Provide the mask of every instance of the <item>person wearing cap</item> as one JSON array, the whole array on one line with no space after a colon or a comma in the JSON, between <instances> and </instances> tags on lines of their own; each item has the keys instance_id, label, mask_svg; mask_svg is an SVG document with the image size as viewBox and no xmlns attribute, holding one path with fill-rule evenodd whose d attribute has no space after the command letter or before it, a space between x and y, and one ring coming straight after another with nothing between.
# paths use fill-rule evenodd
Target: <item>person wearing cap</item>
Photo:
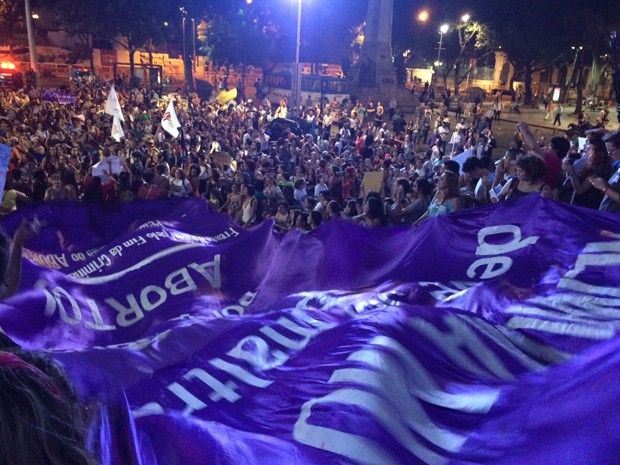
<instances>
[{"instance_id":1,"label":"person wearing cap","mask_svg":"<svg viewBox=\"0 0 620 465\"><path fill-rule=\"evenodd\" d=\"M603 137L603 141L606 145L607 151L612 160L612 176L606 181L601 177L593 177L589 179L593 186L603 192L604 196L599 207L600 211L620 213L620 128L607 134Z\"/></svg>"}]
</instances>

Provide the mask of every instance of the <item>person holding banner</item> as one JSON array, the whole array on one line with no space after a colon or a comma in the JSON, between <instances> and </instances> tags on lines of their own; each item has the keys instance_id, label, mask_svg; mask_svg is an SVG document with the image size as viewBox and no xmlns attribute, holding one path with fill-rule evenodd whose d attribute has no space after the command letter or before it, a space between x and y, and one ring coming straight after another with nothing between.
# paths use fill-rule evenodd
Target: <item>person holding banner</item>
<instances>
[{"instance_id":1,"label":"person holding banner","mask_svg":"<svg viewBox=\"0 0 620 465\"><path fill-rule=\"evenodd\" d=\"M8 239L5 234L0 234L0 275L2 278L0 285L0 300L5 300L16 292L19 286L21 279L22 254L24 243L30 238L37 228L37 223L36 219L32 228L24 219L13 236L13 240L9 246Z\"/></svg>"},{"instance_id":2,"label":"person holding banner","mask_svg":"<svg viewBox=\"0 0 620 465\"><path fill-rule=\"evenodd\" d=\"M462 206L459 189L459 178L458 174L452 172L445 169L439 178L437 186L437 191L430 203L427 212L414 222L414 226L429 217L439 216L447 214L462 208Z\"/></svg>"},{"instance_id":3,"label":"person holding banner","mask_svg":"<svg viewBox=\"0 0 620 465\"><path fill-rule=\"evenodd\" d=\"M516 173L517 177L512 179L505 184L498 196L498 200L503 201L512 201L534 193L542 193L548 185L544 182L543 177L545 173L545 165L543 160L539 157L535 155L528 155L520 158L516 164Z\"/></svg>"},{"instance_id":4,"label":"person holding banner","mask_svg":"<svg viewBox=\"0 0 620 465\"><path fill-rule=\"evenodd\" d=\"M602 138L605 144L609 155L613 162L612 168L613 173L607 182L601 177L591 177L590 181L594 187L602 192L604 196L598 210L609 212L620 213L620 129L609 133Z\"/></svg>"}]
</instances>

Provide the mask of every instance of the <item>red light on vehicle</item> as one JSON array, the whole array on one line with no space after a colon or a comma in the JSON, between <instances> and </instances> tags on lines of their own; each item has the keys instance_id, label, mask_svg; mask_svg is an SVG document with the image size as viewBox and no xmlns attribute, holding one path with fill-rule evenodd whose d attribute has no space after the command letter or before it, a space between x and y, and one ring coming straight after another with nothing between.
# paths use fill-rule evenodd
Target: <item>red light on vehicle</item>
<instances>
[{"instance_id":1,"label":"red light on vehicle","mask_svg":"<svg viewBox=\"0 0 620 465\"><path fill-rule=\"evenodd\" d=\"M16 69L16 67L14 63L10 62L4 62L0 63L0 68L3 69Z\"/></svg>"}]
</instances>

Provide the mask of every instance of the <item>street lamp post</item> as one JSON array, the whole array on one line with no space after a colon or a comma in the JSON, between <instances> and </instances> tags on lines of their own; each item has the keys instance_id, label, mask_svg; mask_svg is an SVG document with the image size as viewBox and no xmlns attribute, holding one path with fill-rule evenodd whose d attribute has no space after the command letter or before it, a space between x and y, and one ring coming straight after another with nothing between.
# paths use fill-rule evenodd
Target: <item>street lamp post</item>
<instances>
[{"instance_id":1,"label":"street lamp post","mask_svg":"<svg viewBox=\"0 0 620 465\"><path fill-rule=\"evenodd\" d=\"M193 51L193 60L194 70L196 70L197 72L198 66L198 62L196 52L196 32L195 19L191 17L192 27L192 31Z\"/></svg>"},{"instance_id":2,"label":"street lamp post","mask_svg":"<svg viewBox=\"0 0 620 465\"><path fill-rule=\"evenodd\" d=\"M35 87L38 87L39 81L39 67L34 34L34 28L32 22L32 15L30 5L30 0L25 0L25 15L27 31L29 51L30 57L30 65L32 70L35 74Z\"/></svg>"},{"instance_id":3,"label":"street lamp post","mask_svg":"<svg viewBox=\"0 0 620 465\"><path fill-rule=\"evenodd\" d=\"M448 32L449 26L448 24L444 24L442 25L441 25L439 30L440 38L438 44L438 50L437 59L435 63L435 73L433 73L433 77L436 81L436 73L437 69L441 66L440 56L441 58L441 52L443 49L442 44L443 46L443 35Z\"/></svg>"},{"instance_id":4,"label":"street lamp post","mask_svg":"<svg viewBox=\"0 0 620 465\"><path fill-rule=\"evenodd\" d=\"M293 78L291 86L294 107L298 108L301 101L301 69L300 58L301 36L301 14L302 0L297 0L298 3L297 8L297 23L296 46L296 56L295 60Z\"/></svg>"}]
</instances>

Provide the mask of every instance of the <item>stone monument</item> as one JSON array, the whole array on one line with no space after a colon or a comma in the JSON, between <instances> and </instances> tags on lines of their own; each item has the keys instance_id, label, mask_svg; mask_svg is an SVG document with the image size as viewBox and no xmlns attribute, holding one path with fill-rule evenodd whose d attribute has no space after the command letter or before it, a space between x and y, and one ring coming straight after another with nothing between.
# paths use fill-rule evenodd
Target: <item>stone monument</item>
<instances>
[{"instance_id":1,"label":"stone monument","mask_svg":"<svg viewBox=\"0 0 620 465\"><path fill-rule=\"evenodd\" d=\"M406 111L411 111L415 105L415 101L404 86L398 86L395 67L392 62L392 48L391 44L394 0L369 0L368 3L366 24L363 44L361 48L359 60L351 69L348 75L352 95L364 100L369 97L375 101L381 100L386 105L393 96L397 99L399 107Z\"/></svg>"}]
</instances>

